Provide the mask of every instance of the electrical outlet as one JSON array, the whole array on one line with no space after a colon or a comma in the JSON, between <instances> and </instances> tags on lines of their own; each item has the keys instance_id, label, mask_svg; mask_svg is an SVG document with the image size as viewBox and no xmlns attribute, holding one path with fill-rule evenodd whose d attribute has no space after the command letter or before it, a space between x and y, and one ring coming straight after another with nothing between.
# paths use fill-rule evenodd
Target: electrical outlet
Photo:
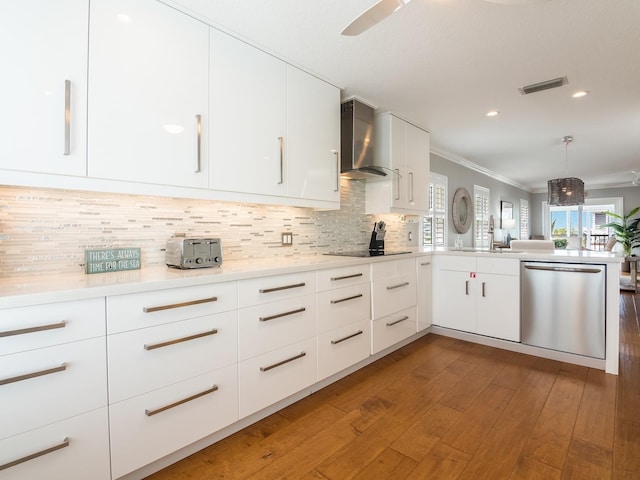
<instances>
[{"instance_id":1,"label":"electrical outlet","mask_svg":"<svg viewBox=\"0 0 640 480\"><path fill-rule=\"evenodd\" d=\"M284 246L292 246L293 244L293 233L291 232L283 232L281 235L281 245Z\"/></svg>"}]
</instances>

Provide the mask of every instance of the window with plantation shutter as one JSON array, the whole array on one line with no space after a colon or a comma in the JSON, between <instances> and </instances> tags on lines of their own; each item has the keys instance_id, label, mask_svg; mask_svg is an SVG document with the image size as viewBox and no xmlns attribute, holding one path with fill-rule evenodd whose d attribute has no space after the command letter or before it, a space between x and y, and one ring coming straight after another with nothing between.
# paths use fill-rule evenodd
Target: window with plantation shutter
<instances>
[{"instance_id":1,"label":"window with plantation shutter","mask_svg":"<svg viewBox=\"0 0 640 480\"><path fill-rule=\"evenodd\" d=\"M428 193L429 201L429 209L428 214L423 217L423 245L428 246L447 246L447 230L446 226L447 210L447 186L448 180L446 176L431 173Z\"/></svg>"},{"instance_id":2,"label":"window with plantation shutter","mask_svg":"<svg viewBox=\"0 0 640 480\"><path fill-rule=\"evenodd\" d=\"M520 214L519 218L520 228L519 238L525 240L530 238L529 218L529 205L527 200L521 199L520 202Z\"/></svg>"},{"instance_id":3,"label":"window with plantation shutter","mask_svg":"<svg viewBox=\"0 0 640 480\"><path fill-rule=\"evenodd\" d=\"M489 210L490 190L484 187L474 185L474 247L479 248L487 248L490 246L489 231L489 221L490 215Z\"/></svg>"}]
</instances>

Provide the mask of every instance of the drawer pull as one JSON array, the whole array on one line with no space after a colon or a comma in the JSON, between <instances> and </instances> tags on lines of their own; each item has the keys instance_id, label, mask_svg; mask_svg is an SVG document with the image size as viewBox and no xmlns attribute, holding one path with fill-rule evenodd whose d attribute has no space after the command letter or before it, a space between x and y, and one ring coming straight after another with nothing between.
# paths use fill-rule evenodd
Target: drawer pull
<instances>
[{"instance_id":1,"label":"drawer pull","mask_svg":"<svg viewBox=\"0 0 640 480\"><path fill-rule=\"evenodd\" d=\"M304 282L300 283L289 285L278 287L264 289L260 289L258 293L270 293L289 289L302 287L306 285L306 284L307 283Z\"/></svg>"},{"instance_id":2,"label":"drawer pull","mask_svg":"<svg viewBox=\"0 0 640 480\"><path fill-rule=\"evenodd\" d=\"M331 340L331 344L334 345L341 343L347 340L355 337L360 335L364 333L362 330L357 331L359 332L354 333L340 339L336 340Z\"/></svg>"},{"instance_id":3,"label":"drawer pull","mask_svg":"<svg viewBox=\"0 0 640 480\"><path fill-rule=\"evenodd\" d=\"M28 455L19 459L11 461L0 466L0 471L7 469L26 462L53 452L69 446L70 442L68 438L65 437L62 442L58 444L34 453Z\"/></svg>"},{"instance_id":4,"label":"drawer pull","mask_svg":"<svg viewBox=\"0 0 640 480\"><path fill-rule=\"evenodd\" d=\"M347 276L331 277L330 280L332 281L336 281L353 278L362 277L363 275L363 273L356 273L358 274L345 275Z\"/></svg>"},{"instance_id":5,"label":"drawer pull","mask_svg":"<svg viewBox=\"0 0 640 480\"><path fill-rule=\"evenodd\" d=\"M151 307L143 307L143 313L151 313L159 311L172 309L185 307L195 305L214 302L218 300L216 296L207 298L196 300L173 304Z\"/></svg>"},{"instance_id":6,"label":"drawer pull","mask_svg":"<svg viewBox=\"0 0 640 480\"><path fill-rule=\"evenodd\" d=\"M486 282L482 282L482 297L486 297Z\"/></svg>"},{"instance_id":7,"label":"drawer pull","mask_svg":"<svg viewBox=\"0 0 640 480\"><path fill-rule=\"evenodd\" d=\"M67 363L62 363L60 366L38 371L9 378L5 379L0 379L0 386L34 378L60 372L65 371L67 367Z\"/></svg>"},{"instance_id":8,"label":"drawer pull","mask_svg":"<svg viewBox=\"0 0 640 480\"><path fill-rule=\"evenodd\" d=\"M420 264L422 266L427 266L431 265L431 262L425 262Z\"/></svg>"},{"instance_id":9,"label":"drawer pull","mask_svg":"<svg viewBox=\"0 0 640 480\"><path fill-rule=\"evenodd\" d=\"M212 329L212 330L180 338L159 343L153 344L145 344L144 347L145 350L153 350L155 349L173 345L192 340L200 338L207 336L214 335L218 333L218 329Z\"/></svg>"},{"instance_id":10,"label":"drawer pull","mask_svg":"<svg viewBox=\"0 0 640 480\"><path fill-rule=\"evenodd\" d=\"M391 290L406 286L410 285L410 282L403 282L403 283L391 286L386 286L387 290Z\"/></svg>"},{"instance_id":11,"label":"drawer pull","mask_svg":"<svg viewBox=\"0 0 640 480\"><path fill-rule=\"evenodd\" d=\"M295 310L290 311L270 316L264 317L259 317L259 322L264 322L291 315L307 311L305 307L302 307Z\"/></svg>"},{"instance_id":12,"label":"drawer pull","mask_svg":"<svg viewBox=\"0 0 640 480\"><path fill-rule=\"evenodd\" d=\"M301 353L290 358L281 361L271 365L264 367L260 367L260 372L265 372L293 361L303 357L306 356L306 352L301 352Z\"/></svg>"},{"instance_id":13,"label":"drawer pull","mask_svg":"<svg viewBox=\"0 0 640 480\"><path fill-rule=\"evenodd\" d=\"M168 405L152 410L145 409L145 416L152 416L158 414L175 407L186 403L209 394L215 392L220 388L217 385L213 385L211 388L188 397Z\"/></svg>"},{"instance_id":14,"label":"drawer pull","mask_svg":"<svg viewBox=\"0 0 640 480\"><path fill-rule=\"evenodd\" d=\"M62 328L66 327L66 323L67 322L63 321L58 323L52 324L43 325L32 327L20 329L6 331L0 332L0 337L6 337L37 332L55 329Z\"/></svg>"},{"instance_id":15,"label":"drawer pull","mask_svg":"<svg viewBox=\"0 0 640 480\"><path fill-rule=\"evenodd\" d=\"M351 300L363 297L363 294L358 294L353 296L352 296L341 299L335 300L331 300L330 303L332 304L336 304Z\"/></svg>"},{"instance_id":16,"label":"drawer pull","mask_svg":"<svg viewBox=\"0 0 640 480\"><path fill-rule=\"evenodd\" d=\"M399 319L392 322L385 323L387 324L385 325L389 327L400 323L409 319L409 316L404 316Z\"/></svg>"}]
</instances>

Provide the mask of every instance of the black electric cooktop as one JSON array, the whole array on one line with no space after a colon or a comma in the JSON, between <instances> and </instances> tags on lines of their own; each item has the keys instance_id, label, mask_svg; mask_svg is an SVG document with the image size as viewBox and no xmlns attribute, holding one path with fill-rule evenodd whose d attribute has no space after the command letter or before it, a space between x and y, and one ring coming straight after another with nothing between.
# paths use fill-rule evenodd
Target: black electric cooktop
<instances>
[{"instance_id":1,"label":"black electric cooktop","mask_svg":"<svg viewBox=\"0 0 640 480\"><path fill-rule=\"evenodd\" d=\"M397 255L411 253L410 251L404 251L370 250L362 250L360 251L338 252L325 253L324 255L336 256L359 257L369 257L382 256Z\"/></svg>"}]
</instances>

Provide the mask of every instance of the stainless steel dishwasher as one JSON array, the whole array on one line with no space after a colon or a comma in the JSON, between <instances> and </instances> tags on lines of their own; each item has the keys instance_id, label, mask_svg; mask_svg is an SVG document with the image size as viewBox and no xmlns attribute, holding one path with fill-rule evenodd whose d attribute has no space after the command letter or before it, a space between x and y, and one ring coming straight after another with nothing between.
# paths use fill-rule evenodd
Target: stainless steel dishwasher
<instances>
[{"instance_id":1,"label":"stainless steel dishwasher","mask_svg":"<svg viewBox=\"0 0 640 480\"><path fill-rule=\"evenodd\" d=\"M606 283L605 266L601 265L521 261L521 343L529 345L598 358L605 358L605 287Z\"/></svg>"}]
</instances>

